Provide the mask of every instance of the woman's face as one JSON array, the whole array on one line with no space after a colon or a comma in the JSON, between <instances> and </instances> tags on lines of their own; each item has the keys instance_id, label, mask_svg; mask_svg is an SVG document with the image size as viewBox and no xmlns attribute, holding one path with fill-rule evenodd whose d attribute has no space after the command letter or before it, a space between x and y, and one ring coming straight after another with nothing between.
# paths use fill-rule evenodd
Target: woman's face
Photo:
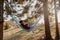
<instances>
[{"instance_id":1,"label":"woman's face","mask_svg":"<svg viewBox=\"0 0 60 40\"><path fill-rule=\"evenodd\" d=\"M22 23L25 25L29 23L28 22L24 20Z\"/></svg>"}]
</instances>

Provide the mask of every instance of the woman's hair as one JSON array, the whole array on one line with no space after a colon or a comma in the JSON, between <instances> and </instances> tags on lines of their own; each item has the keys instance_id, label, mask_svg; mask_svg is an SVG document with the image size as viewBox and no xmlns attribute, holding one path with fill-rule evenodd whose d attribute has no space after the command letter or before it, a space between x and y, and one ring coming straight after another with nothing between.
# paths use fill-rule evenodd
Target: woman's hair
<instances>
[{"instance_id":1,"label":"woman's hair","mask_svg":"<svg viewBox=\"0 0 60 40\"><path fill-rule=\"evenodd\" d=\"M19 21L21 23L24 21L21 21L23 20Z\"/></svg>"}]
</instances>

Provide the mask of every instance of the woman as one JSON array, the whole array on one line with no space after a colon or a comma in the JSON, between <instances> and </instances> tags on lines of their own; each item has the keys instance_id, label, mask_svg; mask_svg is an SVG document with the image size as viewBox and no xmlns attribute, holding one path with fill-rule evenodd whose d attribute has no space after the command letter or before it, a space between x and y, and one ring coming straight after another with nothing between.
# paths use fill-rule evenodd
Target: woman
<instances>
[{"instance_id":1,"label":"woman","mask_svg":"<svg viewBox=\"0 0 60 40\"><path fill-rule=\"evenodd\" d=\"M31 28L27 25L29 24L24 24L24 22L26 21L23 20L19 21L24 29L29 30Z\"/></svg>"}]
</instances>

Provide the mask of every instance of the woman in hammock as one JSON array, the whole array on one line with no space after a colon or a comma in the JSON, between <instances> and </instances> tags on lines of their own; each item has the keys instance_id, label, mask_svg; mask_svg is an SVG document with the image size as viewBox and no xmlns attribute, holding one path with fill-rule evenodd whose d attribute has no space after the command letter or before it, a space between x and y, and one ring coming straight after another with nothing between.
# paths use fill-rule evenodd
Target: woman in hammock
<instances>
[{"instance_id":1,"label":"woman in hammock","mask_svg":"<svg viewBox=\"0 0 60 40\"><path fill-rule=\"evenodd\" d=\"M21 21L19 21L23 27L24 29L29 30L31 28L28 26L28 23L25 23L25 20L21 20ZM25 23L25 24L24 24Z\"/></svg>"}]
</instances>

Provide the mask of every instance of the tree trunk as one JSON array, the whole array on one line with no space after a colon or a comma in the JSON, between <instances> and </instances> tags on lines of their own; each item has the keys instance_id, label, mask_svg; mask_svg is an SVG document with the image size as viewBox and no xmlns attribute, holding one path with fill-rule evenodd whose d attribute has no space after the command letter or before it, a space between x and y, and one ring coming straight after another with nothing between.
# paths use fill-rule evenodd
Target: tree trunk
<instances>
[{"instance_id":1,"label":"tree trunk","mask_svg":"<svg viewBox=\"0 0 60 40\"><path fill-rule=\"evenodd\" d=\"M54 0L55 10L55 15L56 27L56 40L59 40L59 31L58 24L57 13L56 4L56 0Z\"/></svg>"},{"instance_id":2,"label":"tree trunk","mask_svg":"<svg viewBox=\"0 0 60 40\"><path fill-rule=\"evenodd\" d=\"M0 40L3 40L3 0L0 0Z\"/></svg>"},{"instance_id":3,"label":"tree trunk","mask_svg":"<svg viewBox=\"0 0 60 40\"><path fill-rule=\"evenodd\" d=\"M60 7L60 0L59 1L59 9Z\"/></svg>"},{"instance_id":4,"label":"tree trunk","mask_svg":"<svg viewBox=\"0 0 60 40\"><path fill-rule=\"evenodd\" d=\"M48 2L49 1L45 0L43 6L44 10L44 14L45 26L45 33L46 37L45 35L45 40L53 40L51 36L50 28L49 24L48 13L49 15L48 8L48 4L47 6Z\"/></svg>"}]
</instances>

